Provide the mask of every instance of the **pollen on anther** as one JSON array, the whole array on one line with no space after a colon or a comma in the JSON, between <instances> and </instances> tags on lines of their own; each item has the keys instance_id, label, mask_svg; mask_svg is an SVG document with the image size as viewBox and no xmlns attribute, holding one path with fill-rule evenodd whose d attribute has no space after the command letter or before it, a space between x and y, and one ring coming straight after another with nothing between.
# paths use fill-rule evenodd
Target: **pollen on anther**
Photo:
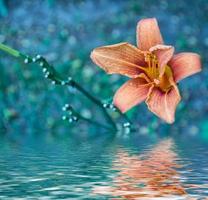
<instances>
[{"instance_id":1,"label":"pollen on anther","mask_svg":"<svg viewBox=\"0 0 208 200\"><path fill-rule=\"evenodd\" d=\"M154 83L157 85L161 83L160 82L158 79L154 79Z\"/></svg>"}]
</instances>

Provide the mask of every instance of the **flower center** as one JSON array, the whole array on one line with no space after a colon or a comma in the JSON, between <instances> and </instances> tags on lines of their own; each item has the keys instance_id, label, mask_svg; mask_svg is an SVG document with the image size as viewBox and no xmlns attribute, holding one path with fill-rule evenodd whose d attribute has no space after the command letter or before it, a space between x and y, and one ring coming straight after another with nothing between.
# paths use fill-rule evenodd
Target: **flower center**
<instances>
[{"instance_id":1,"label":"flower center","mask_svg":"<svg viewBox=\"0 0 208 200\"><path fill-rule=\"evenodd\" d=\"M145 69L146 74L150 80L152 82L156 85L154 86L157 87L161 89L161 90L165 92L169 90L170 89L172 85L170 81L170 78L171 80L173 76L171 68L167 65L165 66L165 70L164 74L160 77L159 68L158 60L156 56L157 55L151 54L153 53L149 53L145 55L145 61L147 64L146 71Z\"/></svg>"}]
</instances>

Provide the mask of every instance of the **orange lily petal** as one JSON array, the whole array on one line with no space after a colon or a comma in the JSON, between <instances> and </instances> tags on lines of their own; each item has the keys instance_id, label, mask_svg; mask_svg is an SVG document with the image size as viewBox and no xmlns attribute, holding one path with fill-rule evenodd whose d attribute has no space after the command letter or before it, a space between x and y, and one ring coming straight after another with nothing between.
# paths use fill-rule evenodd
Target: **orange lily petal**
<instances>
[{"instance_id":1,"label":"orange lily petal","mask_svg":"<svg viewBox=\"0 0 208 200\"><path fill-rule=\"evenodd\" d=\"M173 46L163 45L157 45L155 46L150 48L150 52L154 53L156 56L158 60L160 76L164 75L165 67L169 61L170 61L173 56L174 52L174 48Z\"/></svg>"},{"instance_id":2,"label":"orange lily petal","mask_svg":"<svg viewBox=\"0 0 208 200\"><path fill-rule=\"evenodd\" d=\"M175 85L167 92L163 92L159 89L155 87L156 88L153 88L151 93L148 98L147 97L146 103L148 106L149 110L168 123L173 123L175 120L175 111L177 106L181 99L177 86Z\"/></svg>"},{"instance_id":3,"label":"orange lily petal","mask_svg":"<svg viewBox=\"0 0 208 200\"><path fill-rule=\"evenodd\" d=\"M187 77L196 73L200 72L202 68L201 67L201 60L199 55L194 53L189 53L183 52L185 53L181 53L177 54L174 56L173 57L168 64L170 65L173 71L175 81L178 82L183 79Z\"/></svg>"},{"instance_id":4,"label":"orange lily petal","mask_svg":"<svg viewBox=\"0 0 208 200\"><path fill-rule=\"evenodd\" d=\"M159 44L163 44L163 39L161 34L160 31L157 21L155 18L149 18L147 19L143 19L138 22L137 27L137 46L142 50L147 51L152 47Z\"/></svg>"},{"instance_id":5,"label":"orange lily petal","mask_svg":"<svg viewBox=\"0 0 208 200\"><path fill-rule=\"evenodd\" d=\"M120 43L113 45L105 46L94 49L92 53L91 54L91 58L94 62L96 64L105 70L107 73L112 74L120 74L125 75L131 78L136 78L141 71L140 67L138 66L143 65L144 61L144 56L142 52L136 47L130 44L126 43Z\"/></svg>"},{"instance_id":6,"label":"orange lily petal","mask_svg":"<svg viewBox=\"0 0 208 200\"><path fill-rule=\"evenodd\" d=\"M151 83L147 83L145 79L141 78L136 78L128 81L118 89L118 90L114 96L114 105L119 108L122 112L125 112L134 106L140 103L145 100L152 85Z\"/></svg>"}]
</instances>

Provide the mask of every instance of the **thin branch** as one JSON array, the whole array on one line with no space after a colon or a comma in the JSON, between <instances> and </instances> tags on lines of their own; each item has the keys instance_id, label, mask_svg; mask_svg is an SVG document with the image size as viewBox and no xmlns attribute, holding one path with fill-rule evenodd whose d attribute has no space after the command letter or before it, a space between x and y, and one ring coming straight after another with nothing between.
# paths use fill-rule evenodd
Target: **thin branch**
<instances>
[{"instance_id":1,"label":"thin branch","mask_svg":"<svg viewBox=\"0 0 208 200\"><path fill-rule=\"evenodd\" d=\"M39 55L38 55L34 58L31 57L23 54L16 50L6 45L0 43L0 50L1 50L15 57L17 57L21 59L23 59L24 63L27 64L33 62L38 62L41 67L43 68L43 72L45 73L45 78L52 80L52 83L62 85L66 85L71 86L75 88L85 96L98 106L100 107L103 112L104 115L109 124L111 124L112 128L115 130L117 130L116 124L112 118L103 106L102 102L93 96L88 92L79 84L75 81L70 78L67 80L66 80L56 71L54 67L47 62L47 60ZM89 122L89 118L84 120L88 120Z\"/></svg>"}]
</instances>

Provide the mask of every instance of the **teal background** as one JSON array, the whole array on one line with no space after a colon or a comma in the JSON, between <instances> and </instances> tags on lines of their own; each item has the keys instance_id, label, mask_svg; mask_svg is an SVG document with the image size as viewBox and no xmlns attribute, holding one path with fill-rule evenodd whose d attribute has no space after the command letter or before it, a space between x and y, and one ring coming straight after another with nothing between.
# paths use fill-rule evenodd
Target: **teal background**
<instances>
[{"instance_id":1,"label":"teal background","mask_svg":"<svg viewBox=\"0 0 208 200\"><path fill-rule=\"evenodd\" d=\"M163 184L168 187L181 187L187 193L181 196L170 190L167 199L185 199L189 198L198 199L204 198L208 196L207 175L208 164L207 160L208 128L208 74L207 70L208 54L208 0L160 0L33 0L0 0L0 42L33 56L40 54L46 57L49 62L55 66L56 70L65 76L71 76L87 90L100 99L105 100L113 97L114 93L127 79L118 75L107 75L89 59L90 53L95 47L122 42L136 43L136 24L141 19L156 16L165 42L175 46L177 52L195 52L201 55L203 68L202 72L180 82L179 87L182 96L182 100L176 111L176 122L171 125L166 124L149 112L144 103L133 108L127 114L138 128L136 132L128 134L121 132L115 133L98 128L81 121L71 124L62 120L62 107L66 103L73 105L76 110L86 117L91 117L105 124L104 118L97 107L75 90L62 86L55 86L45 79L41 68L35 64L26 65L14 58L0 51L0 199L110 199L115 198L124 199L121 194L131 194L131 189L120 188L118 193L106 193L102 187L108 186L112 189L116 185L114 180L119 176L119 172L134 171L136 176L123 182L124 186L137 186L142 189L145 185L142 181L147 181L152 178L165 179ZM142 179L137 178L141 173L138 162L155 170L152 175L151 169ZM120 118L114 113L110 114L120 122ZM159 192L160 183L154 189ZM97 189L101 188L100 193L95 194ZM146 196L148 191L141 190ZM123 165L125 160L130 161ZM157 199L153 194L152 199Z\"/></svg>"},{"instance_id":2,"label":"teal background","mask_svg":"<svg viewBox=\"0 0 208 200\"><path fill-rule=\"evenodd\" d=\"M58 71L67 76L71 76L88 90L103 100L111 98L120 85L126 81L125 77L114 75L107 75L99 68L93 64L89 57L91 51L94 47L126 41L135 45L136 41L136 24L140 19L148 17L156 17L159 23L163 37L166 43L175 46L177 52L189 51L199 53L203 62L203 69L201 73L183 80L179 85L183 99L178 107L176 117L176 123L170 126L163 123L151 113L147 109L145 104L137 106L128 112L128 116L138 125L150 132L155 131L163 133L164 128L168 133L189 132L199 133L202 129L207 129L207 68L206 70L208 39L208 17L207 13L208 4L205 0L193 1L160 1L151 0L143 1L110 1L106 0L92 1L58 1L54 0L42 1L22 1L18 0L6 1L1 0L0 9L1 16L0 20L0 41L30 55L43 54ZM1 52L0 97L0 111L1 127L9 132L20 130L26 133L37 131L61 133L72 130L74 126L61 121L61 108L66 102L74 105L77 111L89 117L93 115L97 109L75 91L70 91L66 88L54 87L44 79L40 67L31 65L27 66ZM103 120L101 116L97 116L99 120Z\"/></svg>"}]
</instances>

